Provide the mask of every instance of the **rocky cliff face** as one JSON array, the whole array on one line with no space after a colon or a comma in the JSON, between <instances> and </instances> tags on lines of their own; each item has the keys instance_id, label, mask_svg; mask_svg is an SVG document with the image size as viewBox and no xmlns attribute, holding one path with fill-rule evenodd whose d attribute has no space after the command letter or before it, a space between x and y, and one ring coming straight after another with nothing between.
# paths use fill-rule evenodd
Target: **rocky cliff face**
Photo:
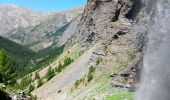
<instances>
[{"instance_id":1,"label":"rocky cliff face","mask_svg":"<svg viewBox=\"0 0 170 100\"><path fill-rule=\"evenodd\" d=\"M87 42L90 44L104 39L104 40L108 39L112 37L114 33L118 32L118 31L122 30L122 31L127 29L131 27L129 26L132 25L132 19L134 18L137 11L136 4L140 1L122 0L89 0L82 17L78 27L77 35L75 35L75 38L79 40L76 41L80 41ZM117 28L116 26L117 24ZM135 11L136 9L136 12Z\"/></svg>"},{"instance_id":2,"label":"rocky cliff face","mask_svg":"<svg viewBox=\"0 0 170 100\"><path fill-rule=\"evenodd\" d=\"M131 85L132 86L138 82L138 73L139 69L138 66L140 66L142 59L142 51L144 42L143 33L143 32L140 33L134 32L135 30L134 28L137 22L137 18L140 19L141 15L139 15L140 10L142 6L142 1L140 0L88 0L88 4L85 8L85 10L78 25L78 29L72 38L69 40L68 45L69 46L77 42L79 42L84 46L87 48L93 47L92 46L97 43L101 43L101 49L100 47L96 53L96 54L100 54L102 51L104 56L103 57L105 60L102 66L100 66L99 71L101 74L105 72L106 71L112 70L113 66L119 66L118 70L114 72L115 71L112 71L113 75L111 75L113 78L113 84L126 83Z\"/></svg>"}]
</instances>

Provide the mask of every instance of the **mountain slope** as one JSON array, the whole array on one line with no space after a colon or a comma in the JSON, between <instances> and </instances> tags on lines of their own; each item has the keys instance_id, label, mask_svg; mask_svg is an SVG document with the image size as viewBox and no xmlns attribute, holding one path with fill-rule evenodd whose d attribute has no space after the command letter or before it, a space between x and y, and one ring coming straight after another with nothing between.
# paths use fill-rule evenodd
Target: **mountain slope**
<instances>
[{"instance_id":1,"label":"mountain slope","mask_svg":"<svg viewBox=\"0 0 170 100\"><path fill-rule=\"evenodd\" d=\"M57 75L51 80L41 87L32 92L34 96L35 94L39 99L48 100L53 100L57 98L58 100L62 100L68 98L66 97L62 97L62 96L60 97L56 91L66 91L68 87L69 87L73 84L74 84L75 81L83 77L88 71L88 62L92 59L89 59L93 56L93 52L96 50L96 46L95 46L89 50L83 54L83 55L70 65L69 64L68 68L61 73L60 73ZM54 88L51 88L52 87Z\"/></svg>"},{"instance_id":2,"label":"mountain slope","mask_svg":"<svg viewBox=\"0 0 170 100\"><path fill-rule=\"evenodd\" d=\"M57 41L57 39L60 34L56 33L56 31L60 29L62 27L68 23L68 22L65 15L61 13L50 13L52 14L48 14L48 16L42 17L42 21L38 22L40 23L38 24L24 28L19 28L15 30L13 30L4 36L22 45L30 45L30 47L34 46L36 47L33 47L34 50L39 49L43 49L48 47L52 45L53 42ZM53 35L53 34L57 34L56 37L54 36Z\"/></svg>"},{"instance_id":3,"label":"mountain slope","mask_svg":"<svg viewBox=\"0 0 170 100\"><path fill-rule=\"evenodd\" d=\"M27 8L15 5L1 5L0 8L0 34L1 36L9 32L14 29L21 27L26 27L32 25L34 25L39 18L43 15L43 13L35 11L32 10Z\"/></svg>"},{"instance_id":4,"label":"mountain slope","mask_svg":"<svg viewBox=\"0 0 170 100\"><path fill-rule=\"evenodd\" d=\"M84 55L80 55L77 59L81 62L83 56L89 53L86 52L92 49L97 43L98 45L94 51L93 50L91 56L89 55L85 61L86 65L84 66L84 62L82 63L83 65L80 64L75 61L73 64L74 66L71 65L53 78L48 82L33 91L33 93L37 95L39 99L45 100L49 98L51 99L55 99L76 100L87 100L85 99L94 100L92 99L98 100L102 100L109 96L113 95L118 92L122 93L130 91L134 91L135 86L138 82L138 71L139 71L138 67L141 61L142 57L142 46L139 46L143 43L139 43L139 40L143 41L141 37L138 40L138 35L142 34L133 32L134 25L137 16L140 10L141 3L140 0L88 0L88 4L85 9L77 25L77 29L71 38L69 38L66 44L66 48L73 48L71 47L80 42L81 48L84 52ZM76 70L83 66L86 68L92 66L94 67L93 72L85 70L80 73L85 73L85 76L79 74L79 72L73 73L75 72L71 70ZM56 65L52 66L53 68L57 67ZM76 80L75 78L80 77ZM65 81L70 81L66 83ZM45 93L47 89L47 94Z\"/></svg>"},{"instance_id":5,"label":"mountain slope","mask_svg":"<svg viewBox=\"0 0 170 100\"><path fill-rule=\"evenodd\" d=\"M35 11L21 6L13 5L4 5L0 6L0 18L1 22L0 26L1 26L0 30L2 31L0 35L9 39L15 42L25 46L29 47L35 51L41 50L53 45L54 44L58 45L57 44L57 43L59 40L61 45L61 41L58 39L63 36L62 35L69 25L74 20L83 12L83 7L77 7L67 11L57 12L57 11L45 13ZM73 34L75 33L70 34L72 35ZM66 35L69 36L71 36L70 35Z\"/></svg>"},{"instance_id":6,"label":"mountain slope","mask_svg":"<svg viewBox=\"0 0 170 100\"><path fill-rule=\"evenodd\" d=\"M16 59L23 59L24 60L25 59L29 59L33 57L35 53L35 52L18 44L7 39L0 36L0 48L3 48L4 49L11 55Z\"/></svg>"},{"instance_id":7,"label":"mountain slope","mask_svg":"<svg viewBox=\"0 0 170 100\"><path fill-rule=\"evenodd\" d=\"M15 70L17 71L17 75L25 75L44 66L45 65L47 65L52 61L58 57L56 56L58 56L63 52L64 46L64 45L52 47L49 47L45 49L38 51L40 52L35 52L30 49L25 47L10 40L2 37L0 35L0 49L3 49L7 51L10 56L12 56L12 57L16 63Z\"/></svg>"},{"instance_id":8,"label":"mountain slope","mask_svg":"<svg viewBox=\"0 0 170 100\"><path fill-rule=\"evenodd\" d=\"M6 50L9 54L11 56L12 56L15 61L17 65L16 64L15 69L18 74L18 75L22 73L25 73L26 70L30 68L27 67L30 62L30 60L34 57L35 53L35 52L18 44L7 39L0 36L0 49L2 49Z\"/></svg>"}]
</instances>

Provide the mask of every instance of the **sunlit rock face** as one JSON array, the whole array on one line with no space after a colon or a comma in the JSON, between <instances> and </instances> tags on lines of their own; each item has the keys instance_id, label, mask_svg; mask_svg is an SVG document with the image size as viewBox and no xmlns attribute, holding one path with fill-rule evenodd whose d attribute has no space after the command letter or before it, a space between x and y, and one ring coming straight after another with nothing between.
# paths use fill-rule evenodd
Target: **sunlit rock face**
<instances>
[{"instance_id":1,"label":"sunlit rock face","mask_svg":"<svg viewBox=\"0 0 170 100\"><path fill-rule=\"evenodd\" d=\"M135 15L136 15L135 12L138 12L138 7L139 9L138 3L140 6L140 0L88 0L87 6L85 8L79 23L77 29L76 33L72 39L70 39L69 43L72 44L73 44L78 41L79 41L86 44L83 45L89 45L97 43L99 41L103 41L107 42L108 40L112 38L113 35L121 30L126 30L126 31L130 29L132 24L129 22L134 19Z\"/></svg>"},{"instance_id":2,"label":"sunlit rock face","mask_svg":"<svg viewBox=\"0 0 170 100\"><path fill-rule=\"evenodd\" d=\"M146 48L144 52L143 68L142 72L141 85L138 91L138 95L136 98L136 100L169 100L170 98L170 94L169 96L170 90L170 71L169 67L170 63L169 58L170 60L170 51L169 53L170 45L170 27L169 29L170 21L170 1L168 0L149 0L146 7L146 13L147 13L151 15L148 17L150 19L149 25L148 29L147 30L148 41L146 45Z\"/></svg>"}]
</instances>

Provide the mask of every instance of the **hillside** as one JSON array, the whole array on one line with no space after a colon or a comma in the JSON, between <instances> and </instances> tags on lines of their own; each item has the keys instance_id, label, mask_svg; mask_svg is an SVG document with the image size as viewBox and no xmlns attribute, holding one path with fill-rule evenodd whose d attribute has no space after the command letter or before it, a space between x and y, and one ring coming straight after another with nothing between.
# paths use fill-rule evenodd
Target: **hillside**
<instances>
[{"instance_id":1,"label":"hillside","mask_svg":"<svg viewBox=\"0 0 170 100\"><path fill-rule=\"evenodd\" d=\"M39 51L40 52L35 52L30 49L25 47L10 40L2 37L0 37L0 49L3 49L13 58L17 65L14 67L16 67L15 69L17 73L17 75L25 75L33 71L38 69L39 68L40 68L45 65L46 65L50 64L48 63L54 60L59 55L63 52L64 46L64 45L54 47L50 47Z\"/></svg>"},{"instance_id":2,"label":"hillside","mask_svg":"<svg viewBox=\"0 0 170 100\"><path fill-rule=\"evenodd\" d=\"M135 30L135 22L138 17L142 16L137 14L141 13L139 8L142 7L142 3L138 0L134 1L128 0L102 0L96 1L92 0L88 0L88 3L77 25L77 27L73 35L68 39L66 43L66 47L69 53L65 53L61 54L61 58L63 54L64 56L74 58L74 62L66 67L63 71L59 73L55 71L56 75L51 80L47 81L43 78L43 75L46 75L47 69L51 66L54 70L59 66L59 62L62 62L62 58L57 60L53 63L45 68L39 71L39 74L42 75L43 85L34 90L32 94L37 96L39 100L65 99L68 100L94 100L102 100L109 96L116 95L116 93L120 93L119 95L127 94L128 97L134 94L128 93L134 91L136 86L139 81L138 73L139 71L139 66L141 62L142 56L142 47L144 39L141 34L142 32L137 34L134 30ZM75 57L69 54L70 49L72 50L77 43L81 45L77 51L82 50L83 54Z\"/></svg>"},{"instance_id":3,"label":"hillside","mask_svg":"<svg viewBox=\"0 0 170 100\"><path fill-rule=\"evenodd\" d=\"M83 11L83 7L77 7L67 11L56 11L45 13L39 12L25 7L14 5L1 5L0 8L0 16L1 21L0 28L1 32L0 36L6 37L7 38L15 42L28 47L35 51L40 51L38 50L44 49L53 45L54 44L58 44L56 43L61 40L58 39L63 36L62 35L71 22L72 21L76 19Z\"/></svg>"},{"instance_id":4,"label":"hillside","mask_svg":"<svg viewBox=\"0 0 170 100\"><path fill-rule=\"evenodd\" d=\"M19 28L15 30L13 30L4 36L22 45L28 45L34 50L38 49L38 50L46 48L50 46L54 43L57 42L57 38L61 35L56 31L63 27L68 23L67 19L65 15L61 13L50 13L52 14L48 14L48 16L42 17L42 21L38 22L40 23L35 25L23 28ZM56 34L55 36L52 34Z\"/></svg>"},{"instance_id":5,"label":"hillside","mask_svg":"<svg viewBox=\"0 0 170 100\"><path fill-rule=\"evenodd\" d=\"M25 27L36 24L36 21L43 16L43 13L36 11L34 11L25 7L21 7L16 5L1 5L0 8L0 34L1 36L4 35L14 29L22 27Z\"/></svg>"},{"instance_id":6,"label":"hillside","mask_svg":"<svg viewBox=\"0 0 170 100\"><path fill-rule=\"evenodd\" d=\"M26 58L30 59L32 57L34 57L32 56L36 53L35 52L18 44L9 40L9 39L4 38L0 36L0 48L2 48L9 52L14 58L19 59L28 59Z\"/></svg>"},{"instance_id":7,"label":"hillside","mask_svg":"<svg viewBox=\"0 0 170 100\"><path fill-rule=\"evenodd\" d=\"M17 88L24 90L27 98L35 98L38 100L131 100L136 99L136 92L139 87L140 93L138 100L143 100L143 95L147 95L146 100L148 97L153 99L160 98L158 100L164 95L169 99L168 93L164 86L170 87L166 78L161 76L169 75L168 64L169 52L167 52L169 48L169 30L168 26L169 16L169 0L91 0L87 0L87 4L84 9L81 7L75 8L67 11L59 12L51 12L44 16L39 23L27 27L17 28L6 34L8 38L23 45L23 50L17 52L20 45L14 43L12 44L9 40L5 39L3 43L8 42L10 43L4 46L7 50L14 57L22 54L22 51L31 61L31 67L29 63L27 67L29 70L24 76L19 78L16 84ZM141 70L144 71L142 78L140 81ZM8 45L16 45L13 52L13 49ZM25 48L30 48L37 52L34 52ZM14 55L15 51L20 54ZM146 89L147 94L144 93ZM160 87L161 91L158 90ZM163 93L159 92L163 91Z\"/></svg>"},{"instance_id":8,"label":"hillside","mask_svg":"<svg viewBox=\"0 0 170 100\"><path fill-rule=\"evenodd\" d=\"M9 54L10 55L11 55L18 65L18 67L17 65L15 69L18 73L22 73L22 71L26 71L28 65L31 59L34 57L35 53L35 52L18 44L7 39L2 37L0 37L0 49L2 49L6 50Z\"/></svg>"}]
</instances>

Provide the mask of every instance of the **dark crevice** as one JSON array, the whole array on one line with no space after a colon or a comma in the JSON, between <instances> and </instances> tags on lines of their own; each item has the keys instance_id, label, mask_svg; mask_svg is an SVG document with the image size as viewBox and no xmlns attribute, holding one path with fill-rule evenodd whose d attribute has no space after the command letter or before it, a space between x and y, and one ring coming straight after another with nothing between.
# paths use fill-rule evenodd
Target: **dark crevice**
<instances>
[{"instance_id":1,"label":"dark crevice","mask_svg":"<svg viewBox=\"0 0 170 100\"><path fill-rule=\"evenodd\" d=\"M116 39L120 38L117 36L119 35L115 35L111 38Z\"/></svg>"},{"instance_id":2,"label":"dark crevice","mask_svg":"<svg viewBox=\"0 0 170 100\"><path fill-rule=\"evenodd\" d=\"M112 38L113 39L118 39L120 35L121 36L126 34L126 32L120 31L116 33Z\"/></svg>"},{"instance_id":3,"label":"dark crevice","mask_svg":"<svg viewBox=\"0 0 170 100\"><path fill-rule=\"evenodd\" d=\"M123 6L122 2L118 1L118 4L117 5L115 14L112 19L112 22L118 21L121 10ZM119 5L120 7L121 8L118 7Z\"/></svg>"},{"instance_id":4,"label":"dark crevice","mask_svg":"<svg viewBox=\"0 0 170 100\"><path fill-rule=\"evenodd\" d=\"M115 15L112 19L112 22L114 22L118 20L119 18L120 13L121 9L122 8L118 9L117 8Z\"/></svg>"},{"instance_id":5,"label":"dark crevice","mask_svg":"<svg viewBox=\"0 0 170 100\"><path fill-rule=\"evenodd\" d=\"M116 33L118 34L116 35L125 35L126 33L122 31L120 31Z\"/></svg>"},{"instance_id":6,"label":"dark crevice","mask_svg":"<svg viewBox=\"0 0 170 100\"><path fill-rule=\"evenodd\" d=\"M99 6L99 4L100 6L103 2L99 0L95 0L94 3L95 4L93 10L96 10Z\"/></svg>"},{"instance_id":7,"label":"dark crevice","mask_svg":"<svg viewBox=\"0 0 170 100\"><path fill-rule=\"evenodd\" d=\"M142 7L142 0L131 0L133 3L131 10L125 15L126 17L127 18L133 20L135 19L137 15L140 11Z\"/></svg>"}]
</instances>

